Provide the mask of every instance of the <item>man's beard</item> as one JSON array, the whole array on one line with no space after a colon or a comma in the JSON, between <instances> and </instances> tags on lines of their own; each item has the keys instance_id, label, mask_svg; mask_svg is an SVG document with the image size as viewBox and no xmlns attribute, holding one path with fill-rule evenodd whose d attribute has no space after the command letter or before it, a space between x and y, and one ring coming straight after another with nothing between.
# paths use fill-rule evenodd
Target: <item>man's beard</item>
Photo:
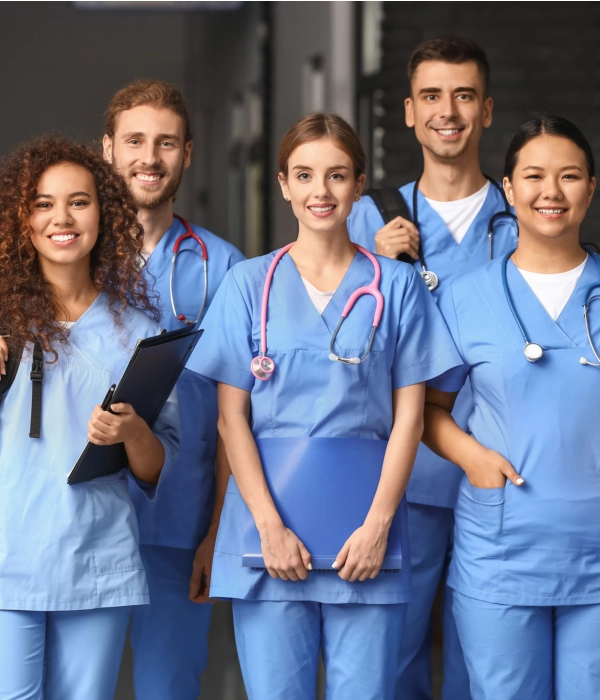
<instances>
[{"instance_id":1,"label":"man's beard","mask_svg":"<svg viewBox=\"0 0 600 700\"><path fill-rule=\"evenodd\" d=\"M159 208L163 204L168 201L175 198L176 193L181 183L184 171L183 166L178 174L179 175L173 177L165 189L159 193L152 195L140 196L139 193L131 189L131 192L134 198L137 207L151 210Z\"/></svg>"}]
</instances>

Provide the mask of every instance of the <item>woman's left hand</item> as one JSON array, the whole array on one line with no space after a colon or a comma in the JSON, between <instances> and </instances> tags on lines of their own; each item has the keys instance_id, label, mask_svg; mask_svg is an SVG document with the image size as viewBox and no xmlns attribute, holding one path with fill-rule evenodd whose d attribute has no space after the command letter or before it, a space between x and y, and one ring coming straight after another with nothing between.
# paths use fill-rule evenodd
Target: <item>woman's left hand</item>
<instances>
[{"instance_id":1,"label":"woman's left hand","mask_svg":"<svg viewBox=\"0 0 600 700\"><path fill-rule=\"evenodd\" d=\"M389 527L377 526L366 522L352 533L336 557L333 567L339 571L340 578L352 582L357 580L364 581L368 578L374 579L380 571L386 551Z\"/></svg>"},{"instance_id":2,"label":"woman's left hand","mask_svg":"<svg viewBox=\"0 0 600 700\"><path fill-rule=\"evenodd\" d=\"M142 436L147 426L144 420L138 416L133 407L126 403L117 403L110 406L112 412L103 410L101 406L96 406L88 423L88 440L94 444L103 445L109 445L127 441L133 441Z\"/></svg>"}]
</instances>

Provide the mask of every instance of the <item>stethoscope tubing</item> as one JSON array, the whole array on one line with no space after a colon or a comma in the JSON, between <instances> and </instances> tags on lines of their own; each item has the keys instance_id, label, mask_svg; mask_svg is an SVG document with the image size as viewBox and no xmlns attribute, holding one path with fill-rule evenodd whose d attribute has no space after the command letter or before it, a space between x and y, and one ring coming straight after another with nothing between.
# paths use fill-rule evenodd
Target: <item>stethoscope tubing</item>
<instances>
[{"instance_id":1,"label":"stethoscope tubing","mask_svg":"<svg viewBox=\"0 0 600 700\"><path fill-rule=\"evenodd\" d=\"M381 270L379 263L373 254L361 246L354 243L355 248L370 260L374 268L374 276L372 281L369 285L358 288L351 294L343 309L340 319L331 337L329 358L334 361L339 361L345 364L359 364L365 360L371 349L376 331L382 317L384 306L384 299L379 289ZM376 304L372 328L366 350L362 357L344 358L337 355L334 351L335 340L342 325L358 299L365 294L369 294L375 298ZM251 372L258 379L262 381L270 379L275 369L275 364L271 358L267 357L267 334L268 304L270 290L275 269L283 256L292 248L295 242L293 242L280 249L270 263L264 283L261 303L259 355L251 360Z\"/></svg>"},{"instance_id":2,"label":"stethoscope tubing","mask_svg":"<svg viewBox=\"0 0 600 700\"><path fill-rule=\"evenodd\" d=\"M494 224L501 218L507 216L513 220L517 226L518 232L518 221L516 216L510 211L510 207L504 191L494 179L486 175L484 175L491 185L495 187L501 194L505 207L505 211L497 212L491 216L488 224L489 256L491 261L493 258L493 244ZM434 272L427 269L421 238L419 235L419 248L418 252L419 260L422 269L421 274L431 292L438 286L439 280L438 275ZM416 181L414 186L412 199L413 217L413 222L418 231L419 230L418 207L418 188L422 174Z\"/></svg>"},{"instance_id":3,"label":"stethoscope tubing","mask_svg":"<svg viewBox=\"0 0 600 700\"><path fill-rule=\"evenodd\" d=\"M203 240L193 231L189 222L175 213L174 218L178 219L184 226L186 231L177 238L173 247L173 253L169 281L169 289L171 305L173 313L176 319L185 325L192 326L196 324L200 319L206 304L208 293L208 253L207 248ZM204 290L202 302L198 314L194 320L189 319L183 314L178 314L174 298L173 283L176 260L179 254L186 252L190 252L202 258L203 264ZM201 249L201 254L191 248L187 248L180 250L181 243L188 238L192 238L197 242Z\"/></svg>"}]
</instances>

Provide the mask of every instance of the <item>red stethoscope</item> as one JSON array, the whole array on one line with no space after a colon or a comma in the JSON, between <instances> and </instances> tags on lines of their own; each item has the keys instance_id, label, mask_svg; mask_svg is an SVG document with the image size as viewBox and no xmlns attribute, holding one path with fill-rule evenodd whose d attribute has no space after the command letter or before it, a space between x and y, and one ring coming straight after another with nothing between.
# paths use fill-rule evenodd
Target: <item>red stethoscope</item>
<instances>
[{"instance_id":1,"label":"red stethoscope","mask_svg":"<svg viewBox=\"0 0 600 700\"><path fill-rule=\"evenodd\" d=\"M351 365L360 364L365 360L371 349L376 331L382 316L384 304L384 299L379 289L379 285L381 273L380 265L374 255L361 246L354 244L357 250L366 256L374 266L374 276L372 281L369 285L358 288L350 296L342 312L340 320L331 336L329 360ZM337 335L344 321L350 312L358 298L367 294L373 296L377 302L371 331L366 349L362 356L346 358L338 356L334 351L334 346ZM269 291L275 269L281 258L290 250L295 243L291 243L280 250L273 259L267 273L263 290L261 309L261 327L260 354L252 359L250 369L255 378L264 381L271 378L275 369L275 362L266 355L267 348L266 333Z\"/></svg>"},{"instance_id":2,"label":"red stethoscope","mask_svg":"<svg viewBox=\"0 0 600 700\"><path fill-rule=\"evenodd\" d=\"M194 233L188 221L175 214L174 217L180 221L185 227L186 231L176 239L173 249L173 255L170 274L169 287L172 310L176 319L186 325L191 326L196 324L200 319L205 306L208 292L208 282L207 265L208 257L206 245L200 237ZM197 317L193 320L188 319L184 314L177 312L174 298L173 287L173 279L176 261L178 255L184 252L190 252L202 258L203 262L204 278L204 293L202 303L199 311ZM180 251L180 245L186 238L193 238L199 245L201 249L201 254L196 250L192 248L185 248Z\"/></svg>"}]
</instances>

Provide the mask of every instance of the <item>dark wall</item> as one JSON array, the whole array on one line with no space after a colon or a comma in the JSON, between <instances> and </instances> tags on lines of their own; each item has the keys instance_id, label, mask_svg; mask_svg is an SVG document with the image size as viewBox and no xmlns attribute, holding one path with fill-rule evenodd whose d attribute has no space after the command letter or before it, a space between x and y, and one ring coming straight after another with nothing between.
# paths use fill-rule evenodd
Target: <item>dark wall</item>
<instances>
[{"instance_id":1,"label":"dark wall","mask_svg":"<svg viewBox=\"0 0 600 700\"><path fill-rule=\"evenodd\" d=\"M405 127L403 101L409 92L405 67L412 49L423 39L442 34L458 34L474 39L486 51L491 67L491 94L495 101L493 126L483 134L481 153L483 171L492 176L501 178L505 151L518 126L534 111L552 112L568 118L578 125L590 142L596 156L600 160L600 51L600 3L584 2L552 3L524 2L450 2L406 3L384 2L382 70L377 80L383 91L383 104L386 113L376 121L385 129L383 166L386 174L383 184L397 185L415 178L421 170L421 152L412 131ZM600 242L600 207L597 196L584 225L584 238Z\"/></svg>"}]
</instances>

